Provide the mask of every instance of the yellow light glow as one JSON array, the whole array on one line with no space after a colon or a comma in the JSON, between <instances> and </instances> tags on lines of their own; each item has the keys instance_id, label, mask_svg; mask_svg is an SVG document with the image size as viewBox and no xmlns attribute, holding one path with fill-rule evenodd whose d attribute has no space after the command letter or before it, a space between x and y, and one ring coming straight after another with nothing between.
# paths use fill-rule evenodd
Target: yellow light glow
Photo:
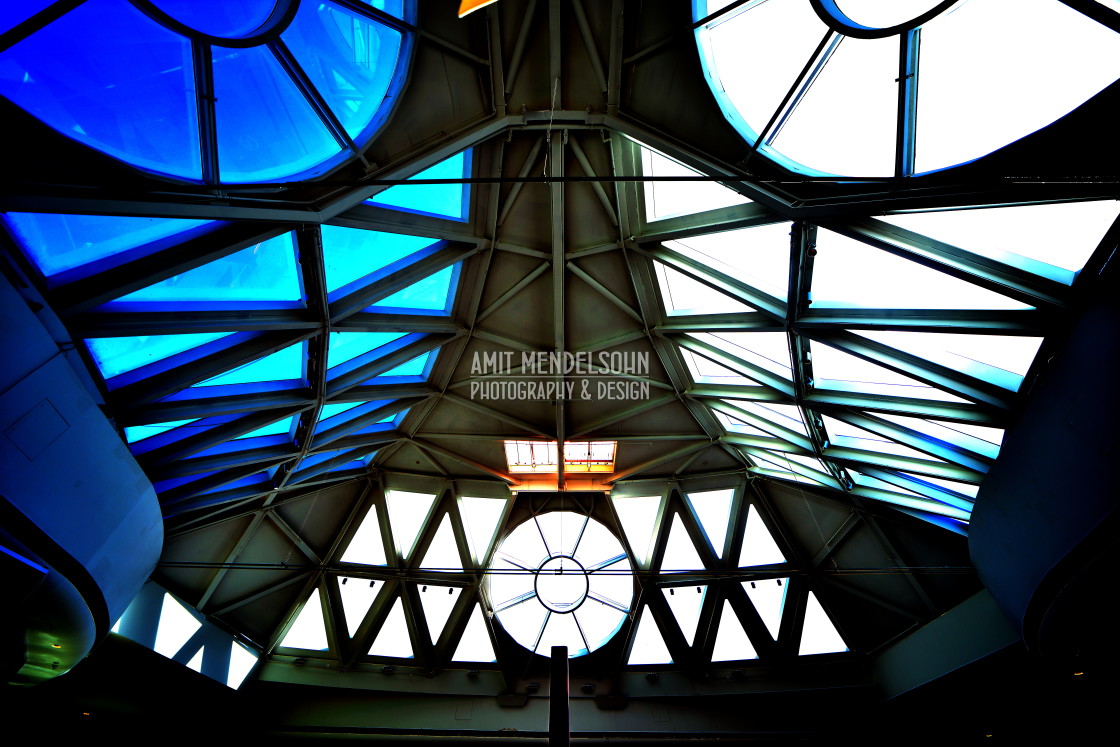
<instances>
[{"instance_id":1,"label":"yellow light glow","mask_svg":"<svg viewBox=\"0 0 1120 747\"><path fill-rule=\"evenodd\" d=\"M498 0L461 0L458 16L461 18L474 11L491 4Z\"/></svg>"}]
</instances>

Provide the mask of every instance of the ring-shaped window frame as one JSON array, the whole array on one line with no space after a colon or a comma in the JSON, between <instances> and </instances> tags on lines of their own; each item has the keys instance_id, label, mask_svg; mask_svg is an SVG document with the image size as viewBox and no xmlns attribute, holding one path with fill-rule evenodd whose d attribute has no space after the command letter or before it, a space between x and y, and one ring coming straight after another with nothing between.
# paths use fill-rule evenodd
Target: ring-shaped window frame
<instances>
[{"instance_id":1,"label":"ring-shaped window frame","mask_svg":"<svg viewBox=\"0 0 1120 747\"><path fill-rule=\"evenodd\" d=\"M173 17L150 0L128 0L140 11L159 24L193 41L222 47L237 48L248 48L262 45L277 40L293 21L300 6L300 0L275 0L272 12L258 27L248 34L242 36L230 37L215 36L198 30Z\"/></svg>"},{"instance_id":2,"label":"ring-shaped window frame","mask_svg":"<svg viewBox=\"0 0 1120 747\"><path fill-rule=\"evenodd\" d=\"M888 27L879 28L866 26L851 19L837 4L836 0L810 0L811 6L821 20L835 32L856 38L867 39L879 39L904 33L916 29L941 14L962 3L965 0L944 0L929 10L905 22Z\"/></svg>"}]
</instances>

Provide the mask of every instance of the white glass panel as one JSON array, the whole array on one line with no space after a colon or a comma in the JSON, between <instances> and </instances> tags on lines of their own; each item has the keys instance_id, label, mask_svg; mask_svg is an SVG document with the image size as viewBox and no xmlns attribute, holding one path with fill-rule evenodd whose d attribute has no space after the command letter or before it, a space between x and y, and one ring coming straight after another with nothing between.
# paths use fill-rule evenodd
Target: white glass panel
<instances>
[{"instance_id":1,"label":"white glass panel","mask_svg":"<svg viewBox=\"0 0 1120 747\"><path fill-rule=\"evenodd\" d=\"M371 607L383 583L373 580L351 577L344 577L338 580L341 599L349 637L353 636Z\"/></svg>"},{"instance_id":2,"label":"white glass panel","mask_svg":"<svg viewBox=\"0 0 1120 747\"><path fill-rule=\"evenodd\" d=\"M643 609L632 645L627 665L671 664L672 660L658 625L648 610Z\"/></svg>"},{"instance_id":3,"label":"white glass panel","mask_svg":"<svg viewBox=\"0 0 1120 747\"><path fill-rule=\"evenodd\" d=\"M891 254L842 235L823 229L818 232L817 254L814 267L811 296L813 308L965 309L1004 310L1026 309L1030 306L909 260Z\"/></svg>"},{"instance_id":4,"label":"white glass panel","mask_svg":"<svg viewBox=\"0 0 1120 747\"><path fill-rule=\"evenodd\" d=\"M734 492L733 488L721 490L690 493L686 494L687 499L698 516L701 526L707 535L718 557L722 557Z\"/></svg>"},{"instance_id":5,"label":"white glass panel","mask_svg":"<svg viewBox=\"0 0 1120 747\"><path fill-rule=\"evenodd\" d=\"M386 496L389 518L397 548L404 558L409 556L429 511L435 500L435 495L394 490L387 490Z\"/></svg>"},{"instance_id":6,"label":"white glass panel","mask_svg":"<svg viewBox=\"0 0 1120 747\"><path fill-rule=\"evenodd\" d=\"M1117 216L1118 206L1115 200L919 213L884 216L882 220L972 252L1034 271L1033 266L1016 260L1024 257L1075 273L1083 267ZM1073 274L1061 276L1066 283L1072 281Z\"/></svg>"},{"instance_id":7,"label":"white glass panel","mask_svg":"<svg viewBox=\"0 0 1120 747\"><path fill-rule=\"evenodd\" d=\"M992 383L1012 391L1016 390L1033 362L1043 338L992 335L910 332L883 332L862 330L855 333L870 339Z\"/></svg>"},{"instance_id":8,"label":"white glass panel","mask_svg":"<svg viewBox=\"0 0 1120 747\"><path fill-rule=\"evenodd\" d=\"M894 165L898 95L898 38L892 36L880 39L843 38L784 126L772 141L772 146L789 158L814 169L846 175L887 176L894 174Z\"/></svg>"},{"instance_id":9,"label":"white glass panel","mask_svg":"<svg viewBox=\"0 0 1120 747\"><path fill-rule=\"evenodd\" d=\"M960 446L991 458L997 457L1004 430L1000 429L964 425L963 429L959 424L883 413L877 413L876 416L883 419L925 434L942 441Z\"/></svg>"},{"instance_id":10,"label":"white glass panel","mask_svg":"<svg viewBox=\"0 0 1120 747\"><path fill-rule=\"evenodd\" d=\"M575 547L587 522L587 517L568 511L555 511L535 517L551 555L572 555Z\"/></svg>"},{"instance_id":11,"label":"white glass panel","mask_svg":"<svg viewBox=\"0 0 1120 747\"><path fill-rule=\"evenodd\" d=\"M742 567L758 566L782 563L786 562L784 555L774 540L754 506L750 505L748 509L748 514L741 553L738 565Z\"/></svg>"},{"instance_id":12,"label":"white glass panel","mask_svg":"<svg viewBox=\"0 0 1120 747\"><path fill-rule=\"evenodd\" d=\"M712 655L712 662L757 659L757 654L751 642L728 601L724 600L723 607Z\"/></svg>"},{"instance_id":13,"label":"white glass panel","mask_svg":"<svg viewBox=\"0 0 1120 747\"><path fill-rule=\"evenodd\" d=\"M780 223L703 235L665 242L666 246L768 294L778 299L785 299L788 294L788 282L790 247L790 223Z\"/></svg>"},{"instance_id":14,"label":"white glass panel","mask_svg":"<svg viewBox=\"0 0 1120 747\"><path fill-rule=\"evenodd\" d=\"M482 662L487 663L496 661L492 644L480 609L476 606L453 657L454 661Z\"/></svg>"},{"instance_id":15,"label":"white glass panel","mask_svg":"<svg viewBox=\"0 0 1120 747\"><path fill-rule=\"evenodd\" d=\"M237 643L233 642L226 685L234 689L239 688L257 662L258 656Z\"/></svg>"},{"instance_id":16,"label":"white glass panel","mask_svg":"<svg viewBox=\"0 0 1120 747\"><path fill-rule=\"evenodd\" d=\"M892 0L888 3L881 0L837 0L837 6L849 19L858 24L874 28L886 28L906 23L938 5L943 0Z\"/></svg>"},{"instance_id":17,"label":"white glass panel","mask_svg":"<svg viewBox=\"0 0 1120 747\"><path fill-rule=\"evenodd\" d=\"M328 646L319 589L316 588L302 608L289 630L281 642L280 646L313 650L327 650Z\"/></svg>"},{"instance_id":18,"label":"white glass panel","mask_svg":"<svg viewBox=\"0 0 1120 747\"><path fill-rule=\"evenodd\" d=\"M899 456L934 461L944 461L922 451L904 445L896 441L861 428L856 427L828 416L823 416L823 420L832 445L838 447L858 449Z\"/></svg>"},{"instance_id":19,"label":"white glass panel","mask_svg":"<svg viewBox=\"0 0 1120 747\"><path fill-rule=\"evenodd\" d=\"M536 654L550 658L552 646L566 646L569 659L578 656L588 653L573 614L563 614L553 613L549 618L537 649Z\"/></svg>"},{"instance_id":20,"label":"white glass panel","mask_svg":"<svg viewBox=\"0 0 1120 747\"><path fill-rule=\"evenodd\" d=\"M650 548L654 538L658 512L661 500L660 496L642 496L640 497L612 497L614 507L630 547L639 563L648 563Z\"/></svg>"},{"instance_id":21,"label":"white glass panel","mask_svg":"<svg viewBox=\"0 0 1120 747\"><path fill-rule=\"evenodd\" d=\"M662 299L668 315L705 314L747 312L754 311L754 308L731 297L722 292L660 262L655 262L654 266L656 271Z\"/></svg>"},{"instance_id":22,"label":"white glass panel","mask_svg":"<svg viewBox=\"0 0 1120 747\"><path fill-rule=\"evenodd\" d=\"M205 647L199 649L197 653L187 662L186 666L196 672L201 673Z\"/></svg>"},{"instance_id":23,"label":"white glass panel","mask_svg":"<svg viewBox=\"0 0 1120 747\"><path fill-rule=\"evenodd\" d=\"M589 644L594 651L615 635L625 618L619 611L590 597L573 613Z\"/></svg>"},{"instance_id":24,"label":"white glass panel","mask_svg":"<svg viewBox=\"0 0 1120 747\"><path fill-rule=\"evenodd\" d=\"M435 535L421 563L421 567L427 570L450 571L462 571L462 565L449 514L445 514Z\"/></svg>"},{"instance_id":25,"label":"white glass panel","mask_svg":"<svg viewBox=\"0 0 1120 747\"><path fill-rule=\"evenodd\" d=\"M644 182L646 221L655 221L675 216L688 215L727 206L748 203L748 199L728 188L715 182ZM642 174L654 176L699 176L699 172L646 147L642 147Z\"/></svg>"},{"instance_id":26,"label":"white glass panel","mask_svg":"<svg viewBox=\"0 0 1120 747\"><path fill-rule=\"evenodd\" d=\"M809 591L799 655L804 655L841 652L849 650L813 592Z\"/></svg>"},{"instance_id":27,"label":"white glass panel","mask_svg":"<svg viewBox=\"0 0 1120 747\"><path fill-rule=\"evenodd\" d=\"M403 658L413 658L413 650L407 627L402 601L397 599L385 620L369 651L369 655Z\"/></svg>"},{"instance_id":28,"label":"white glass panel","mask_svg":"<svg viewBox=\"0 0 1120 747\"><path fill-rule=\"evenodd\" d=\"M781 579L767 579L741 583L751 601L772 636L776 641L779 635L781 619L788 586L788 578Z\"/></svg>"},{"instance_id":29,"label":"white glass panel","mask_svg":"<svg viewBox=\"0 0 1120 747\"><path fill-rule=\"evenodd\" d=\"M458 588L426 585L421 585L418 594L422 605L430 637L433 645L437 642L456 603L462 590Z\"/></svg>"},{"instance_id":30,"label":"white glass panel","mask_svg":"<svg viewBox=\"0 0 1120 747\"><path fill-rule=\"evenodd\" d=\"M730 416L719 410L712 408L711 412L724 426L730 432L768 437L772 435L755 427Z\"/></svg>"},{"instance_id":31,"label":"white glass panel","mask_svg":"<svg viewBox=\"0 0 1120 747\"><path fill-rule=\"evenodd\" d=\"M807 430L801 416L800 410L796 406L765 403L766 404L745 400L737 400L723 399L726 403L745 411L768 422L796 432L807 437ZM765 423L758 426L766 430ZM783 437L779 432L771 434Z\"/></svg>"},{"instance_id":32,"label":"white glass panel","mask_svg":"<svg viewBox=\"0 0 1120 747\"><path fill-rule=\"evenodd\" d=\"M701 609L707 590L706 586L688 586L662 589L663 594L688 644L693 645Z\"/></svg>"},{"instance_id":33,"label":"white glass panel","mask_svg":"<svg viewBox=\"0 0 1120 747\"><path fill-rule=\"evenodd\" d=\"M917 170L928 171L971 160L1014 141L1056 120L1120 77L1120 35L1059 2L1051 0L1018 0L1012 13L1003 0L971 0L932 21L923 30L921 40L921 65L917 128Z\"/></svg>"},{"instance_id":34,"label":"white glass panel","mask_svg":"<svg viewBox=\"0 0 1120 747\"><path fill-rule=\"evenodd\" d=\"M788 336L781 332L757 332L735 333L720 332L722 333L696 333L692 335L696 339L711 345L717 349L758 367L789 379L791 374L791 367Z\"/></svg>"},{"instance_id":35,"label":"white glass panel","mask_svg":"<svg viewBox=\"0 0 1120 747\"><path fill-rule=\"evenodd\" d=\"M742 375L691 350L683 347L679 347L682 356L695 382L707 384L751 386L760 386L759 382Z\"/></svg>"},{"instance_id":36,"label":"white glass panel","mask_svg":"<svg viewBox=\"0 0 1120 747\"><path fill-rule=\"evenodd\" d=\"M624 559L589 575L589 592L603 601L613 602L615 607L629 608L633 598L634 582L631 568L628 561Z\"/></svg>"},{"instance_id":37,"label":"white glass panel","mask_svg":"<svg viewBox=\"0 0 1120 747\"><path fill-rule=\"evenodd\" d=\"M165 593L163 600L154 646L155 651L168 658L172 658L199 629L202 624L187 609L170 595Z\"/></svg>"},{"instance_id":38,"label":"white glass panel","mask_svg":"<svg viewBox=\"0 0 1120 747\"><path fill-rule=\"evenodd\" d=\"M483 562L491 544L505 508L506 499L463 497L460 502L461 514L473 555L477 562Z\"/></svg>"},{"instance_id":39,"label":"white glass panel","mask_svg":"<svg viewBox=\"0 0 1120 747\"><path fill-rule=\"evenodd\" d=\"M812 358L815 387L822 389L840 391L848 391L931 400L957 402L967 402L967 400L860 358L825 344L812 343Z\"/></svg>"},{"instance_id":40,"label":"white glass panel","mask_svg":"<svg viewBox=\"0 0 1120 747\"><path fill-rule=\"evenodd\" d=\"M672 527L668 538L662 563L662 573L703 571L705 567L696 550L679 516L674 516Z\"/></svg>"},{"instance_id":41,"label":"white glass panel","mask_svg":"<svg viewBox=\"0 0 1120 747\"><path fill-rule=\"evenodd\" d=\"M371 565L386 565L384 546L377 517L377 508L371 506L358 529L349 544L341 559L342 562L360 563Z\"/></svg>"},{"instance_id":42,"label":"white glass panel","mask_svg":"<svg viewBox=\"0 0 1120 747\"><path fill-rule=\"evenodd\" d=\"M586 568L592 568L610 560L626 554L617 537L601 523L595 520L588 520L575 552L575 558Z\"/></svg>"}]
</instances>

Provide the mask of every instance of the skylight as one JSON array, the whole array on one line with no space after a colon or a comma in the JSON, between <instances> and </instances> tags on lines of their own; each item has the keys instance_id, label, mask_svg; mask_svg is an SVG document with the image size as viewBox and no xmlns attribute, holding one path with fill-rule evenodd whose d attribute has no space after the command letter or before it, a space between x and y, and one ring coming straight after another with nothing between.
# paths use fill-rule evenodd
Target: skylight
<instances>
[{"instance_id":1,"label":"skylight","mask_svg":"<svg viewBox=\"0 0 1120 747\"><path fill-rule=\"evenodd\" d=\"M510 473L552 473L558 471L558 458L557 442L531 441L505 441L505 449ZM613 472L616 442L565 442L564 449L565 453L564 468L566 472Z\"/></svg>"},{"instance_id":2,"label":"skylight","mask_svg":"<svg viewBox=\"0 0 1120 747\"><path fill-rule=\"evenodd\" d=\"M465 222L468 218L470 198L470 182L464 183L401 185L394 186L377 194L366 202L376 205ZM454 180L470 178L473 152L468 150L456 154L408 178L419 180L434 179Z\"/></svg>"}]
</instances>

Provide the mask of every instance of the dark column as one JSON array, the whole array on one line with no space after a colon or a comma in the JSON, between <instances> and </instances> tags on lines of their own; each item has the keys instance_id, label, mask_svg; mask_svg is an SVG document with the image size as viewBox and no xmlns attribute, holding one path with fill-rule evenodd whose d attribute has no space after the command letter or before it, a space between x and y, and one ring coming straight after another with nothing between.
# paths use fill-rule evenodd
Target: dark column
<instances>
[{"instance_id":1,"label":"dark column","mask_svg":"<svg viewBox=\"0 0 1120 747\"><path fill-rule=\"evenodd\" d=\"M569 684L568 651L567 646L552 646L551 653L550 702L549 719L549 747L569 747L570 743Z\"/></svg>"}]
</instances>

